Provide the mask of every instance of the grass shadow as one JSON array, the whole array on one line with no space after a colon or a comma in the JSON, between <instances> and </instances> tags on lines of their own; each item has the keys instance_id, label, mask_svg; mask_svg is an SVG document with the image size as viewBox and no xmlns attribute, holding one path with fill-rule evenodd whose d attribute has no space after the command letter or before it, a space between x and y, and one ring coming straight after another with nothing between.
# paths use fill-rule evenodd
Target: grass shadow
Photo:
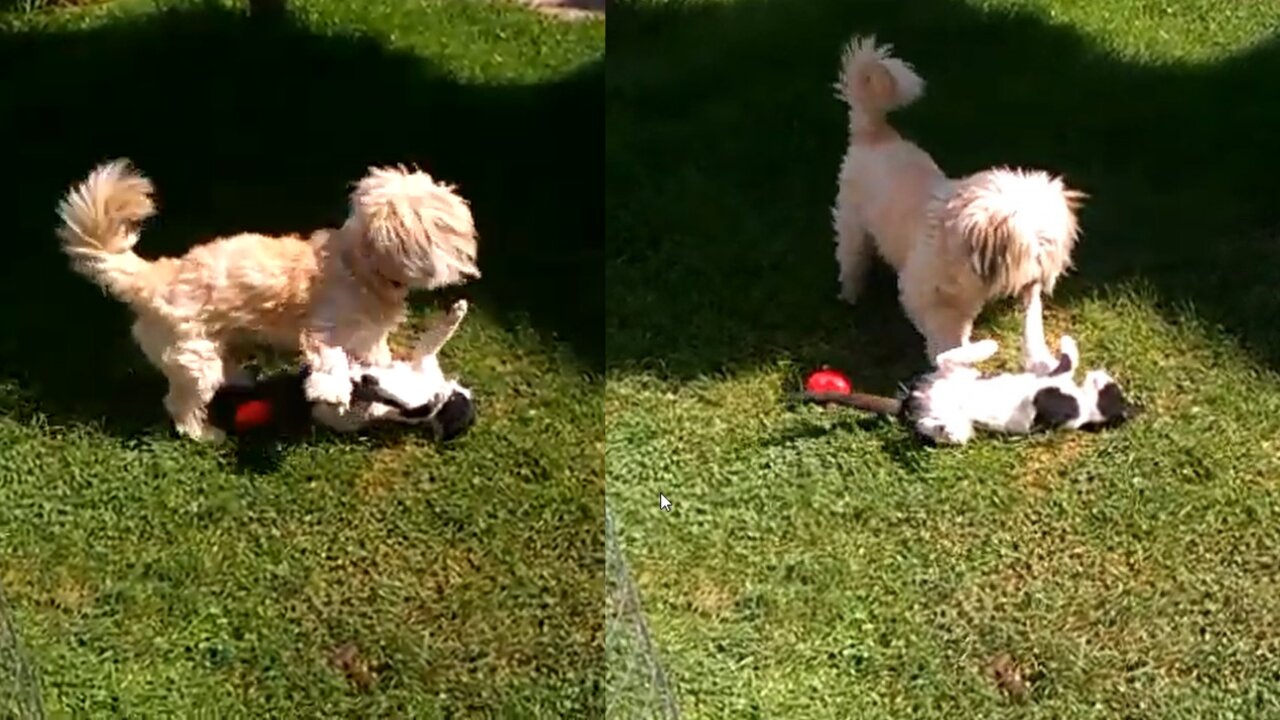
<instances>
[{"instance_id":1,"label":"grass shadow","mask_svg":"<svg viewBox=\"0 0 1280 720\"><path fill-rule=\"evenodd\" d=\"M53 236L56 203L95 163L127 155L156 182L160 214L145 230L138 251L148 257L175 254L213 235L238 231L308 231L342 221L349 186L372 163L412 163L459 185L472 204L482 239L482 280L458 291L507 324L530 323L550 342L567 345L585 366L598 371L603 365L600 223L599 149L584 118L599 114L603 98L602 60L552 84L523 86L466 84L414 54L389 49L374 39L355 35L315 34L287 18L264 21L216 4L199 4L128 16L78 30L12 30L0 32L0 132L10 145L3 190L10 203L11 254L0 270L0 319L7 329L0 341L0 379L19 390L23 401L7 403L6 411L36 410L54 422L105 422L112 432L129 435L168 423L160 403L165 384L128 338L129 311L69 270ZM449 300L432 296L415 302L437 305ZM544 129L531 139L530 122Z\"/></svg>"},{"instance_id":2,"label":"grass shadow","mask_svg":"<svg viewBox=\"0 0 1280 720\"><path fill-rule=\"evenodd\" d=\"M895 115L895 124L955 176L1002 163L1055 170L1092 196L1082 214L1085 237L1076 257L1078 269L1050 302L1056 305L1130 281L1153 287L1171 318L1189 305L1209 324L1223 327L1265 364L1280 365L1280 335L1271 319L1280 309L1272 278L1280 253L1275 237L1255 233L1280 221L1269 162L1280 150L1280 97L1270 90L1280 67L1280 40L1274 37L1235 55L1209 62L1152 64L1122 59L1074 29L1027 11L984 11L957 0L863 1L743 0L735 3L621 2L613 7L607 99L607 241L608 365L611 370L659 365L675 380L785 359L842 366L875 386L903 379L920 366L921 342L901 314L891 273L877 271L861 304L852 309L838 301L829 210L845 142L845 109L831 94L841 48L853 33L875 33L915 65L930 86L921 102Z\"/></svg>"}]
</instances>

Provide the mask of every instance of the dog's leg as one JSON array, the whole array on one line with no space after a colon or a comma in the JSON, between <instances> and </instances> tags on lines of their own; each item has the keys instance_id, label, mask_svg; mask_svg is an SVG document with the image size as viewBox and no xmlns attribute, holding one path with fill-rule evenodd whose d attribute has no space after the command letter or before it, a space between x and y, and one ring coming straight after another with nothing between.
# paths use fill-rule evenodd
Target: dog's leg
<instances>
[{"instance_id":1,"label":"dog's leg","mask_svg":"<svg viewBox=\"0 0 1280 720\"><path fill-rule=\"evenodd\" d=\"M305 361L311 367L304 386L307 400L311 402L321 402L334 405L341 411L346 411L350 407L352 387L352 362L343 348L329 345L324 331L306 331L303 335L301 344Z\"/></svg>"},{"instance_id":2,"label":"dog's leg","mask_svg":"<svg viewBox=\"0 0 1280 720\"><path fill-rule=\"evenodd\" d=\"M980 341L968 343L961 345L935 356L934 364L937 368L945 370L960 367L968 367L983 362L998 353L998 344L993 338Z\"/></svg>"},{"instance_id":3,"label":"dog's leg","mask_svg":"<svg viewBox=\"0 0 1280 720\"><path fill-rule=\"evenodd\" d=\"M920 278L910 263L899 278L900 299L908 317L925 339L927 356L932 363L939 354L969 344L973 325L978 310L965 306L952 296L940 292L936 286L926 278Z\"/></svg>"},{"instance_id":4,"label":"dog's leg","mask_svg":"<svg viewBox=\"0 0 1280 720\"><path fill-rule=\"evenodd\" d=\"M173 418L177 429L181 434L197 440L218 442L224 438L224 433L209 423L207 417L207 406L219 386L225 381L225 371L221 350L216 343L205 339L179 341L165 351L165 373L170 383L169 392L165 399L165 405Z\"/></svg>"},{"instance_id":5,"label":"dog's leg","mask_svg":"<svg viewBox=\"0 0 1280 720\"><path fill-rule=\"evenodd\" d=\"M450 307L448 311L423 333L415 349L413 356L413 363L418 366L424 358L436 355L453 336L459 327L468 310L467 300L458 300Z\"/></svg>"},{"instance_id":6,"label":"dog's leg","mask_svg":"<svg viewBox=\"0 0 1280 720\"><path fill-rule=\"evenodd\" d=\"M166 365L165 360L165 353L173 345L173 334L161 323L148 322L145 318L137 318L131 328L131 333L138 345L152 365L159 370L163 371Z\"/></svg>"},{"instance_id":7,"label":"dog's leg","mask_svg":"<svg viewBox=\"0 0 1280 720\"><path fill-rule=\"evenodd\" d=\"M839 201L833 214L836 236L836 258L839 270L838 279L840 286L839 298L850 304L855 304L863 288L874 253L873 242L849 203Z\"/></svg>"},{"instance_id":8,"label":"dog's leg","mask_svg":"<svg viewBox=\"0 0 1280 720\"><path fill-rule=\"evenodd\" d=\"M196 439L219 440L223 433L208 424L205 416L208 399L201 400L199 374L192 371L189 360L184 353L183 346L175 342L172 332L163 324L138 318L132 326L132 335L150 362L164 373L169 382L169 389L163 403L180 434Z\"/></svg>"},{"instance_id":9,"label":"dog's leg","mask_svg":"<svg viewBox=\"0 0 1280 720\"><path fill-rule=\"evenodd\" d=\"M1074 338L1068 335L1064 335L1060 337L1059 346L1060 355L1066 357L1068 366L1065 370L1073 375L1076 369L1079 365L1079 351L1078 346Z\"/></svg>"},{"instance_id":10,"label":"dog's leg","mask_svg":"<svg viewBox=\"0 0 1280 720\"><path fill-rule=\"evenodd\" d=\"M1040 283L1033 283L1021 290L1020 297L1024 310L1023 353L1024 367L1026 371L1038 375L1048 375L1056 369L1058 361L1049 350L1045 337L1043 322L1042 292Z\"/></svg>"}]
</instances>

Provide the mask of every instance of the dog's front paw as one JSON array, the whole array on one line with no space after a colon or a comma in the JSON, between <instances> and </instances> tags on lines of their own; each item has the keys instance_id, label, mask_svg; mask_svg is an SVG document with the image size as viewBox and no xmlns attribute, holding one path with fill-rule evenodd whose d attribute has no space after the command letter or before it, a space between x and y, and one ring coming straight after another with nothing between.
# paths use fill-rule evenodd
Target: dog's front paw
<instances>
[{"instance_id":1,"label":"dog's front paw","mask_svg":"<svg viewBox=\"0 0 1280 720\"><path fill-rule=\"evenodd\" d=\"M452 304L447 312L449 319L453 321L459 321L465 316L468 311L469 307L468 301L464 299L459 299Z\"/></svg>"},{"instance_id":2,"label":"dog's front paw","mask_svg":"<svg viewBox=\"0 0 1280 720\"><path fill-rule=\"evenodd\" d=\"M307 401L332 405L338 409L344 411L350 407L353 387L348 377L314 372L307 377L304 388Z\"/></svg>"},{"instance_id":3,"label":"dog's front paw","mask_svg":"<svg viewBox=\"0 0 1280 720\"><path fill-rule=\"evenodd\" d=\"M226 438L226 433L208 422L189 418L175 423L175 428L179 434L189 439L207 443L222 443Z\"/></svg>"}]
</instances>

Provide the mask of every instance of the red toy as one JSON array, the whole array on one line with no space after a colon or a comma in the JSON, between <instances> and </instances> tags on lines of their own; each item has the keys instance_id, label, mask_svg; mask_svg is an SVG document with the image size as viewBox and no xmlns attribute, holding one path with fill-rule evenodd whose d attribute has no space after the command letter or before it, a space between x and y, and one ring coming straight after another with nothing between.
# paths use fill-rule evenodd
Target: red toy
<instances>
[{"instance_id":1,"label":"red toy","mask_svg":"<svg viewBox=\"0 0 1280 720\"><path fill-rule=\"evenodd\" d=\"M852 384L846 375L838 370L824 367L810 374L805 381L805 387L806 391L813 394L822 395L832 394L837 395L849 395L852 391Z\"/></svg>"},{"instance_id":2,"label":"red toy","mask_svg":"<svg viewBox=\"0 0 1280 720\"><path fill-rule=\"evenodd\" d=\"M254 429L265 426L271 422L274 414L272 405L270 401L261 399L253 399L245 402L236 409L233 421L236 434L244 434Z\"/></svg>"}]
</instances>

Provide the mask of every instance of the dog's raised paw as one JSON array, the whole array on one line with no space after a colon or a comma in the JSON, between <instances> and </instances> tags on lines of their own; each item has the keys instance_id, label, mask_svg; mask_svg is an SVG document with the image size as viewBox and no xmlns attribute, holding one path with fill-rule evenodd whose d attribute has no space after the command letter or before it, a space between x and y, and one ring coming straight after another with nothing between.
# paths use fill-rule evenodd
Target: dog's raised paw
<instances>
[{"instance_id":1,"label":"dog's raised paw","mask_svg":"<svg viewBox=\"0 0 1280 720\"><path fill-rule=\"evenodd\" d=\"M448 313L451 318L459 319L465 315L469 308L468 301L464 299L459 299L450 306Z\"/></svg>"}]
</instances>

